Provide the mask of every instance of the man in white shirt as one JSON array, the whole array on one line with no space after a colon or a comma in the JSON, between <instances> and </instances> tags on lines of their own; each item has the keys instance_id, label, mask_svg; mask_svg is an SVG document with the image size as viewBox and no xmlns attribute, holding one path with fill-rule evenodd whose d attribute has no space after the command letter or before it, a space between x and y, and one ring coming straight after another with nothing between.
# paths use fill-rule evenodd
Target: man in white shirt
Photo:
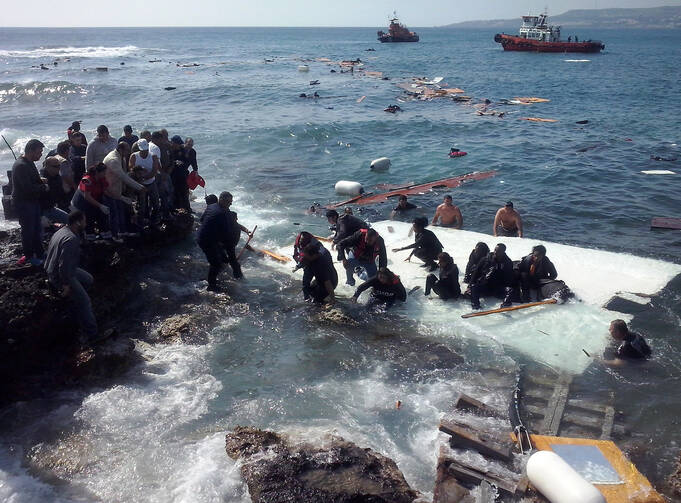
<instances>
[{"instance_id":1,"label":"man in white shirt","mask_svg":"<svg viewBox=\"0 0 681 503\"><path fill-rule=\"evenodd\" d=\"M129 169L135 179L143 185L147 191L140 193L140 212L143 218L151 221L158 224L159 218L158 212L159 208L159 196L156 178L160 165L157 157L153 156L150 152L150 146L146 139L141 139L136 143L140 151L132 153L129 162ZM143 222L139 222L143 227Z\"/></svg>"}]
</instances>

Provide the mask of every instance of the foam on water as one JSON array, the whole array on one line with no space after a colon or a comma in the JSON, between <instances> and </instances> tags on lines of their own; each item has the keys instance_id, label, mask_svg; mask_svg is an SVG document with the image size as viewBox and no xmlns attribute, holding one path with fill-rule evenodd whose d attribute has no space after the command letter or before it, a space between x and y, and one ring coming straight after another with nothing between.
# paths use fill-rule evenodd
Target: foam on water
<instances>
[{"instance_id":1,"label":"foam on water","mask_svg":"<svg viewBox=\"0 0 681 503\"><path fill-rule=\"evenodd\" d=\"M0 50L0 58L68 58L107 58L124 56L141 49L133 45L128 45L124 46L94 46L76 47L72 46L48 48L42 47L26 50Z\"/></svg>"},{"instance_id":2,"label":"foam on water","mask_svg":"<svg viewBox=\"0 0 681 503\"><path fill-rule=\"evenodd\" d=\"M574 291L578 299L561 306L546 306L477 318L461 319L461 315L470 312L470 305L467 301L449 302L426 298L419 291L409 297L405 308L408 316L421 322L445 338L454 334L484 340L492 339L555 369L573 373L582 373L591 362L582 349L593 355L601 354L608 343L607 326L616 314L601 307L619 292L655 293L662 289L672 278L681 273L681 266L663 261L542 241L562 280ZM469 253L478 241L484 241L492 248L499 242L506 243L508 256L517 261L531 252L531 247L541 242L522 238L495 238L485 234L460 230L432 228L459 267L462 279ZM410 251L395 253L388 251L388 266L400 276L407 290L417 286L423 287L426 273L416 257L411 263L403 262ZM381 221L372 225L384 238L388 250L414 242L408 235L411 225L403 222ZM340 263L335 263L340 277L339 291L349 296L354 289L344 285L345 272ZM483 310L498 307L498 299L483 299Z\"/></svg>"}]
</instances>

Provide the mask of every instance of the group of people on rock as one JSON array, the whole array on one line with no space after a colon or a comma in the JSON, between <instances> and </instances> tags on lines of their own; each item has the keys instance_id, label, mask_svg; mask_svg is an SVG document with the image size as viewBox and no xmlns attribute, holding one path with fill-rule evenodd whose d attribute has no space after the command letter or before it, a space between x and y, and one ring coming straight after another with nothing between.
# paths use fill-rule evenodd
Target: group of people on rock
<instances>
[{"instance_id":1,"label":"group of people on rock","mask_svg":"<svg viewBox=\"0 0 681 503\"><path fill-rule=\"evenodd\" d=\"M190 169L197 171L198 167L192 139L175 136L169 139L166 129L157 132L142 131L139 137L133 134L131 126L125 126L118 141L111 137L107 125L97 127L97 136L88 143L77 121L67 130L67 137L48 153L39 172L36 163L43 157L44 144L35 138L28 141L21 156L15 162L11 171L12 204L21 228L23 254L18 265L44 266L52 289L58 294L72 299L75 312L87 339L92 339L98 332L87 289L92 283L92 276L79 268L81 234L89 241L101 240L123 243L123 238L136 236L146 228L174 218L173 212L177 210L190 211L188 178ZM63 225L51 238L46 255L43 247L44 217L49 223Z\"/></svg>"},{"instance_id":2,"label":"group of people on rock","mask_svg":"<svg viewBox=\"0 0 681 503\"><path fill-rule=\"evenodd\" d=\"M495 297L503 300L501 307L511 306L513 302L528 302L556 296L569 297L571 293L565 283L558 280L556 268L547 256L544 245L536 245L530 254L515 263L506 254L506 246L500 242L492 252L485 243L479 242L470 254L463 281L469 285L464 294L470 298L472 309L480 309L480 297ZM339 213L332 208L326 214L328 222L335 233L330 240L337 253L336 259L343 264L346 274L346 285L355 286L355 275L364 281L357 289L353 297L355 301L364 290L371 289L369 306L389 307L397 300L406 301L406 291L398 276L388 269L387 251L384 239L364 221L349 212ZM413 219L414 242L399 248L393 248L392 253L411 250L405 261L411 261L412 257L418 258L428 273L425 279L425 296L434 293L444 300L457 299L462 295L459 279L459 269L435 234L427 228L429 220L423 216ZM320 303L333 301L338 280L331 254L319 239L305 230L297 236L292 257L303 271L303 292L305 299ZM406 197L401 199L398 206L408 204ZM450 197L445 197L445 205L452 202Z\"/></svg>"},{"instance_id":3,"label":"group of people on rock","mask_svg":"<svg viewBox=\"0 0 681 503\"><path fill-rule=\"evenodd\" d=\"M523 224L521 216L515 208L512 201L507 201L504 206L497 211L492 228L493 236L511 237L515 236L519 237L523 237ZM463 217L459 208L453 204L453 200L451 195L445 195L443 199L443 203L438 206L430 224L445 227L463 229ZM391 213L391 218L395 218L417 208L417 206L409 202L406 195L400 195L398 199L398 203Z\"/></svg>"},{"instance_id":4,"label":"group of people on rock","mask_svg":"<svg viewBox=\"0 0 681 503\"><path fill-rule=\"evenodd\" d=\"M198 166L192 139L175 136L169 139L167 130L141 132L140 137L134 135L130 126L125 126L121 137L117 140L110 135L107 125L99 125L95 138L88 143L84 134L80 132L80 122L74 122L68 130L66 138L47 154L39 172L35 164L43 157L44 144L35 138L26 144L23 155L18 158L12 168L12 199L24 236L24 260L36 265L42 260L42 216L52 223L67 224L69 212L74 209L82 211L87 217L85 236L87 240L105 239L121 243L125 237L135 236L145 228L173 218L173 212L180 209L190 211L187 179L190 169L197 172Z\"/></svg>"}]
</instances>

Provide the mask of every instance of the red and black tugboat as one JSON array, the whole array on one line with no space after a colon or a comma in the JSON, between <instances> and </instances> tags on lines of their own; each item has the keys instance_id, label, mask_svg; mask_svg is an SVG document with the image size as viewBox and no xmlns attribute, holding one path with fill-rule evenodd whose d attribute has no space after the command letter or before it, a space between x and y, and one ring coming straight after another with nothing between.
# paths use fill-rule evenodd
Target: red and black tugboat
<instances>
[{"instance_id":1,"label":"red and black tugboat","mask_svg":"<svg viewBox=\"0 0 681 503\"><path fill-rule=\"evenodd\" d=\"M405 26L400 23L395 12L394 11L388 30L388 34L381 30L377 31L378 39L381 43L414 42L419 42L419 36L414 32L409 31Z\"/></svg>"},{"instance_id":2,"label":"red and black tugboat","mask_svg":"<svg viewBox=\"0 0 681 503\"><path fill-rule=\"evenodd\" d=\"M605 45L600 41L591 40L579 41L577 37L568 37L568 41L561 41L560 36L561 27L548 25L548 18L546 13L536 16L522 16L523 23L519 31L519 36L504 34L496 34L494 38L495 42L500 43L505 51L549 52L556 53L597 53L604 49Z\"/></svg>"}]
</instances>

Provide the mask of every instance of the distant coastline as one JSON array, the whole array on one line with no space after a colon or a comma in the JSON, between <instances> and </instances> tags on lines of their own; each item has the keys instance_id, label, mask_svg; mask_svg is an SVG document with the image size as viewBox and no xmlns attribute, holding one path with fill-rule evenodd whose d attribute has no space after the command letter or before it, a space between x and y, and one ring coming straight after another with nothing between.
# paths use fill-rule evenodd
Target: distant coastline
<instances>
[{"instance_id":1,"label":"distant coastline","mask_svg":"<svg viewBox=\"0 0 681 503\"><path fill-rule=\"evenodd\" d=\"M681 29L681 6L662 6L664 7L640 8L581 9L568 11L562 14L548 17L551 24L560 25L567 27L631 28L636 29ZM441 26L438 28L518 28L520 20L520 14L517 19L468 21Z\"/></svg>"}]
</instances>

